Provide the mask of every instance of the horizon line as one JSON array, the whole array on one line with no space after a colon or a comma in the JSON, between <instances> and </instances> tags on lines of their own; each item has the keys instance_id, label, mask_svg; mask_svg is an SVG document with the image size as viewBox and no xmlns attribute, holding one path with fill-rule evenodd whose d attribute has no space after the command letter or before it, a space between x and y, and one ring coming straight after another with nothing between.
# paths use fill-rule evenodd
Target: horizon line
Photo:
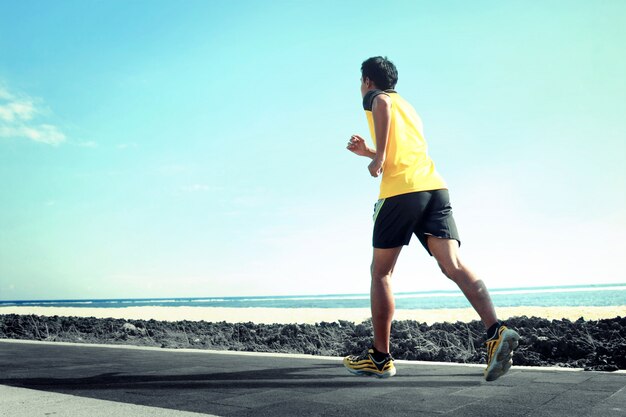
<instances>
[{"instance_id":1,"label":"horizon line","mask_svg":"<svg viewBox=\"0 0 626 417\"><path fill-rule=\"evenodd\" d=\"M89 298L25 299L4 300L0 299L0 304L20 302L18 303L35 302L84 302L88 301L92 302L123 301L166 301L173 300L173 302L180 300L190 301L191 300L205 300L212 301L223 300L250 299L261 300L265 299L306 298L312 298L329 297L333 298L363 296L369 297L368 293L330 293L326 294L300 294L278 295L271 295L213 296L175 297L120 298ZM493 288L488 291L491 293L499 293L505 291L528 291L549 292L549 290L577 290L622 287L626 291L626 282L621 283L586 284L566 285L535 286L523 287L511 287ZM400 292L394 293L394 296L398 296L422 294L426 295L445 294L455 294L460 292L459 288L452 290L438 290L420 291Z\"/></svg>"}]
</instances>

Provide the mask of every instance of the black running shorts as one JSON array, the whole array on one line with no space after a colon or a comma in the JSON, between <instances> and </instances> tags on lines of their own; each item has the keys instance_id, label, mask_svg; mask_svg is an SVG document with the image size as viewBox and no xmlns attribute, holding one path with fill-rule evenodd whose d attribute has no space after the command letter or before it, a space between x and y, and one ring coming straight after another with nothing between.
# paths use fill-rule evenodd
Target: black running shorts
<instances>
[{"instance_id":1,"label":"black running shorts","mask_svg":"<svg viewBox=\"0 0 626 417\"><path fill-rule=\"evenodd\" d=\"M427 244L427 237L432 236L440 238L454 239L458 241L460 246L460 240L454 219L447 189L408 193L379 200L375 206L374 215L373 248L393 248L409 244L412 234L416 235L426 250L431 254Z\"/></svg>"}]
</instances>

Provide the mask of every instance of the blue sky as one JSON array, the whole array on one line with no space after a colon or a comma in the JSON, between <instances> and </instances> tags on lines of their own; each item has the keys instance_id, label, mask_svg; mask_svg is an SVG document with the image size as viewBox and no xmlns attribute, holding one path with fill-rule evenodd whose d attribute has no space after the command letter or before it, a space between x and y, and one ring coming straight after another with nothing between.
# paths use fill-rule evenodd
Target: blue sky
<instances>
[{"instance_id":1,"label":"blue sky","mask_svg":"<svg viewBox=\"0 0 626 417\"><path fill-rule=\"evenodd\" d=\"M432 157L449 185L462 240L461 256L492 288L626 282L621 266L626 235L626 57L623 52L625 3L621 1L467 2L390 1L385 3L360 1L76 1L46 2L42 1L3 2L0 28L0 299L144 297L368 293L372 211L379 184L367 174L367 162L344 150L350 134L369 135L359 92L360 63L370 56L387 55L399 69L398 90L421 114ZM453 288L415 240L403 252L393 281L397 292Z\"/></svg>"}]
</instances>

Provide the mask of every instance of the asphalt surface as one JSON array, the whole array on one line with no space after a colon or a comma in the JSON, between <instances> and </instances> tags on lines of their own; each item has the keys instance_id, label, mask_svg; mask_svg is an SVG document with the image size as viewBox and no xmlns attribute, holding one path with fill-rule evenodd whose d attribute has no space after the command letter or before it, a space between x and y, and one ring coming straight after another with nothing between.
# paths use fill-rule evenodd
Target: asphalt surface
<instances>
[{"instance_id":1,"label":"asphalt surface","mask_svg":"<svg viewBox=\"0 0 626 417\"><path fill-rule=\"evenodd\" d=\"M198 413L229 417L258 416L473 416L626 416L626 373L608 373L513 367L509 373L495 382L486 382L482 377L482 367L397 361L398 375L389 379L354 376L341 367L341 359L298 355L248 354L182 350L148 349L12 341L0 340L0 416L43 415L96 415L79 411L85 409L99 410L100 415L153 415L190 416Z\"/></svg>"}]
</instances>

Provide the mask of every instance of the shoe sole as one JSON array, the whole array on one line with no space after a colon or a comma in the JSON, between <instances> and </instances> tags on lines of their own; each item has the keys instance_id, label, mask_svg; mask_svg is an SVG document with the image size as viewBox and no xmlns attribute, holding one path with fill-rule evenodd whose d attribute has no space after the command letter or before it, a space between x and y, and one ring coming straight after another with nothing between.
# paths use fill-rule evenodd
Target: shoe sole
<instances>
[{"instance_id":1,"label":"shoe sole","mask_svg":"<svg viewBox=\"0 0 626 417\"><path fill-rule=\"evenodd\" d=\"M512 357L514 349L518 347L520 337L518 333L510 329L506 329L501 336L503 339L495 353L491 363L485 372L485 379L488 381L494 381L508 372L512 365Z\"/></svg>"},{"instance_id":2,"label":"shoe sole","mask_svg":"<svg viewBox=\"0 0 626 417\"><path fill-rule=\"evenodd\" d=\"M389 378L395 375L396 373L396 368L394 367L391 369L382 373L372 372L374 371L356 370L349 367L344 363L345 368L351 373L356 375L365 376L374 376L381 379L385 378Z\"/></svg>"},{"instance_id":3,"label":"shoe sole","mask_svg":"<svg viewBox=\"0 0 626 417\"><path fill-rule=\"evenodd\" d=\"M349 368L345 368L350 372L353 374L363 376L374 376L381 379L393 377L396 373L396 370L394 369L381 374L375 373L376 372L361 371L353 370Z\"/></svg>"}]
</instances>

